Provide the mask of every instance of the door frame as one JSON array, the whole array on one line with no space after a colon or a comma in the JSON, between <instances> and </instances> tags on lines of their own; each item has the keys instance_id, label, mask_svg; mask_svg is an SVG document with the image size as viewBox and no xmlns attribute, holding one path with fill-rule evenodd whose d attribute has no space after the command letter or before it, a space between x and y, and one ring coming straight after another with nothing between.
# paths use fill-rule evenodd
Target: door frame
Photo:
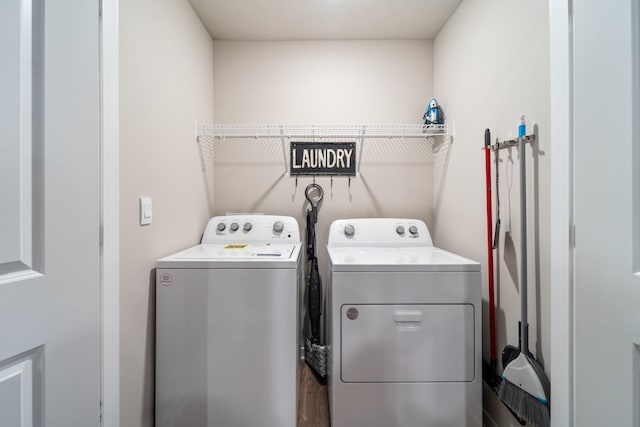
<instances>
[{"instance_id":1,"label":"door frame","mask_svg":"<svg viewBox=\"0 0 640 427\"><path fill-rule=\"evenodd\" d=\"M118 0L99 0L101 9L100 30L100 121L101 125L100 136L101 176L100 180L101 220L101 349L101 425L105 427L118 427L120 423L119 312L119 49Z\"/></svg>"},{"instance_id":2,"label":"door frame","mask_svg":"<svg viewBox=\"0 0 640 427\"><path fill-rule=\"evenodd\" d=\"M550 240L551 258L551 358L553 402L551 416L553 425L573 426L573 204L573 107L572 26L571 0L549 0L550 62L550 114L552 118L550 131L553 154L551 158L551 235L566 237ZM102 258L101 262L102 336L102 426L117 427L119 423L119 205L119 94L118 73L119 67L118 0L101 0L101 36L101 212Z\"/></svg>"},{"instance_id":3,"label":"door frame","mask_svg":"<svg viewBox=\"0 0 640 427\"><path fill-rule=\"evenodd\" d=\"M552 155L550 160L551 176L551 189L550 236L559 236L550 240L550 259L551 263L550 282L550 303L551 329L550 333L551 355L551 417L552 425L573 427L574 423L574 314L574 181L573 86L573 31L572 0L549 0L550 62L550 95L551 139Z\"/></svg>"}]
</instances>

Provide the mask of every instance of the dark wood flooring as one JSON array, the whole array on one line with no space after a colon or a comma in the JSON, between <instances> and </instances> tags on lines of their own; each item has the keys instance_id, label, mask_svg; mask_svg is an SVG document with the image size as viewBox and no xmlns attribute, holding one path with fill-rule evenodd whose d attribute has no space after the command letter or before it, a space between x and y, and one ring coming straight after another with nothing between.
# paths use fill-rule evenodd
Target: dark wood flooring
<instances>
[{"instance_id":1,"label":"dark wood flooring","mask_svg":"<svg viewBox=\"0 0 640 427\"><path fill-rule=\"evenodd\" d=\"M298 417L298 427L330 427L327 386L320 385L315 378L309 367L305 363L301 374L300 395Z\"/></svg>"}]
</instances>

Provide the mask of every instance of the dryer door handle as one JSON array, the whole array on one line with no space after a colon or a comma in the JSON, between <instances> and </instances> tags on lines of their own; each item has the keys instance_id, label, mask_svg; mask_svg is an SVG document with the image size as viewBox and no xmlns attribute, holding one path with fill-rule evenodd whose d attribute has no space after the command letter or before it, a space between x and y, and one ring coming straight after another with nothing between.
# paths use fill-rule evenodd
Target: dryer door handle
<instances>
[{"instance_id":1,"label":"dryer door handle","mask_svg":"<svg viewBox=\"0 0 640 427\"><path fill-rule=\"evenodd\" d=\"M421 310L394 310L394 321L400 323L420 323L422 320L422 314L423 314Z\"/></svg>"}]
</instances>

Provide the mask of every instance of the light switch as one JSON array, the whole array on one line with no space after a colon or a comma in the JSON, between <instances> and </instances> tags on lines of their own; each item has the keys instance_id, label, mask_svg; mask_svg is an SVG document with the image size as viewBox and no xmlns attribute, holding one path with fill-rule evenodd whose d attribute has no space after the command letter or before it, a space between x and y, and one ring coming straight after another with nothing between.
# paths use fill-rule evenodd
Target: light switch
<instances>
[{"instance_id":1,"label":"light switch","mask_svg":"<svg viewBox=\"0 0 640 427\"><path fill-rule=\"evenodd\" d=\"M147 225L151 224L152 220L152 201L151 197L140 197L140 225Z\"/></svg>"}]
</instances>

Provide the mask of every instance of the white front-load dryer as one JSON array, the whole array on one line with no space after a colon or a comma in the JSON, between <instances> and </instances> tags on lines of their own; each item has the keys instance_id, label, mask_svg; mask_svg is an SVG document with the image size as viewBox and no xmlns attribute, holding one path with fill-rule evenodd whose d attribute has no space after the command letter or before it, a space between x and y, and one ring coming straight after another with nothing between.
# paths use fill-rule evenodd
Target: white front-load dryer
<instances>
[{"instance_id":1,"label":"white front-load dryer","mask_svg":"<svg viewBox=\"0 0 640 427\"><path fill-rule=\"evenodd\" d=\"M298 223L293 217L261 215L232 215L212 218L207 225L201 244L158 260L156 275L156 376L155 393L156 427L296 427L298 390L300 368L301 326L300 300L304 284L301 267L301 244Z\"/></svg>"},{"instance_id":2,"label":"white front-load dryer","mask_svg":"<svg viewBox=\"0 0 640 427\"><path fill-rule=\"evenodd\" d=\"M482 425L481 348L481 288L480 265L476 262L434 247L428 230L424 222L412 219L352 219L335 221L330 228L328 243L329 273L327 279L327 326L329 403L332 427L474 427Z\"/></svg>"}]
</instances>

